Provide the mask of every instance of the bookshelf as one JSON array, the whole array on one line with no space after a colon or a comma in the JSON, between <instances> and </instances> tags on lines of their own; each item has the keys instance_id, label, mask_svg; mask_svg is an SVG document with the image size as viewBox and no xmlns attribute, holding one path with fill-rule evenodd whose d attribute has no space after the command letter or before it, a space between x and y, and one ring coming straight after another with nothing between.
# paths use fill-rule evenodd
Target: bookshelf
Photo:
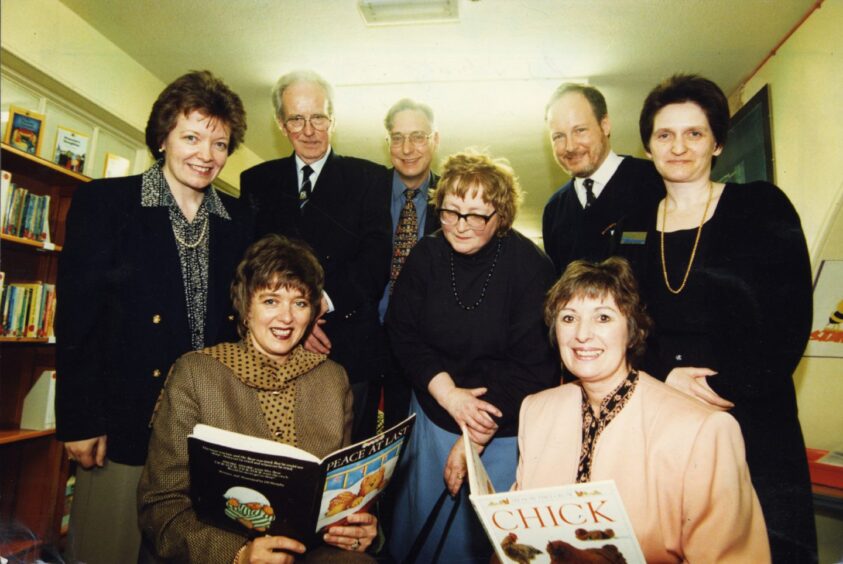
<instances>
[{"instance_id":1,"label":"bookshelf","mask_svg":"<svg viewBox=\"0 0 843 564\"><path fill-rule=\"evenodd\" d=\"M60 523L64 511L65 485L69 469L62 446L55 438L55 429L39 430L20 429L20 423L24 398L43 370L55 368L54 338L0 337L0 476L0 530L20 532L19 535L4 535L0 540L0 555L28 561L37 557L42 547L61 544ZM5 284L39 281L55 284L58 258L64 240L66 219L73 193L79 184L90 181L88 177L64 169L53 163L18 150L5 144L0 144L0 167L12 173L12 181L39 195L50 195L49 223L53 241L44 243L7 235L0 235L2 250L2 269L5 273Z\"/></svg>"}]
</instances>

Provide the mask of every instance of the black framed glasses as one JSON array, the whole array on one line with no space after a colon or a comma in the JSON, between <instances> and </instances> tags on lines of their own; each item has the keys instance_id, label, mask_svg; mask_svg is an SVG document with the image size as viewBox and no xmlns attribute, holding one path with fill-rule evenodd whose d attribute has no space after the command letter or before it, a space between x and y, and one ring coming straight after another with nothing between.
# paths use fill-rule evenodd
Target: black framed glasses
<instances>
[{"instance_id":1,"label":"black framed glasses","mask_svg":"<svg viewBox=\"0 0 843 564\"><path fill-rule=\"evenodd\" d=\"M409 139L414 146L420 147L425 146L433 135L433 133L427 133L420 131L415 131L408 134L396 133L392 133L386 137L387 142L393 147L399 147L404 145L405 140Z\"/></svg>"},{"instance_id":2,"label":"black framed glasses","mask_svg":"<svg viewBox=\"0 0 843 564\"><path fill-rule=\"evenodd\" d=\"M297 133L303 130L308 122L314 130L321 131L327 130L332 121L332 117L322 114L314 114L308 117L298 115L290 116L284 120L285 127L292 132Z\"/></svg>"},{"instance_id":3,"label":"black framed glasses","mask_svg":"<svg viewBox=\"0 0 843 564\"><path fill-rule=\"evenodd\" d=\"M443 225L453 225L458 223L460 219L463 219L468 227L473 230L482 230L497 212L496 210L487 215L472 213L463 214L456 211L444 208L440 208L436 210L440 220Z\"/></svg>"}]
</instances>

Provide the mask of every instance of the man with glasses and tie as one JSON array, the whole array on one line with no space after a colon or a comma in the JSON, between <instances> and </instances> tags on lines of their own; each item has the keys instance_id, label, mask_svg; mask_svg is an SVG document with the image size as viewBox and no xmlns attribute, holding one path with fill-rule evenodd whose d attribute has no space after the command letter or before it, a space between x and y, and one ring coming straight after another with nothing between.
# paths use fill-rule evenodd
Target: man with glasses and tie
<instances>
[{"instance_id":1,"label":"man with glasses and tie","mask_svg":"<svg viewBox=\"0 0 843 564\"><path fill-rule=\"evenodd\" d=\"M591 86L565 82L554 91L545 108L545 120L555 158L562 169L573 178L551 196L543 212L543 235L544 249L553 261L558 273L562 273L570 262L577 259L598 261L608 257L613 230L618 221L639 206L655 205L664 195L664 185L651 161L617 155L610 147L611 126L605 99L600 91Z\"/></svg>"},{"instance_id":2,"label":"man with glasses and tie","mask_svg":"<svg viewBox=\"0 0 843 564\"><path fill-rule=\"evenodd\" d=\"M330 145L334 124L333 92L329 83L313 71L294 71L281 77L273 88L272 97L276 120L283 134L293 146L293 155L263 163L243 172L241 176L241 195L253 208L258 237L270 232L305 241L312 247L325 270L325 293L320 317L305 345L310 350L327 354L344 367L348 375L354 397L353 441L365 439L374 432L377 396L369 391L377 388L383 356L377 307L389 275L391 246L391 225L388 207L382 196L385 167L366 160L336 154Z\"/></svg>"},{"instance_id":3,"label":"man with glasses and tie","mask_svg":"<svg viewBox=\"0 0 843 564\"><path fill-rule=\"evenodd\" d=\"M435 187L438 177L430 169L439 144L439 133L435 128L433 111L428 105L405 98L396 102L388 111L384 121L387 134L386 139L393 168L389 170L385 185L387 189L387 204L391 210L392 228L392 256L390 268L390 278L384 289L379 305L379 315L382 323L384 318L394 284L410 251L417 241L441 227L435 211L429 201L429 192ZM383 376L383 410L386 428L406 417L410 398L410 388L397 372L397 365L393 362L387 362Z\"/></svg>"}]
</instances>

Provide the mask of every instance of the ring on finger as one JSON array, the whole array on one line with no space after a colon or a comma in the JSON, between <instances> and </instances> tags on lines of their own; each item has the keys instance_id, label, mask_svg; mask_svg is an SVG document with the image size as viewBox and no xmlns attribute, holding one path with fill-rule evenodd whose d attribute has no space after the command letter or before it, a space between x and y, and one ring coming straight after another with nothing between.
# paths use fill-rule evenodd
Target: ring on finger
<instances>
[{"instance_id":1,"label":"ring on finger","mask_svg":"<svg viewBox=\"0 0 843 564\"><path fill-rule=\"evenodd\" d=\"M350 546L350 550L355 551L360 547L360 543L359 539L355 539L353 543Z\"/></svg>"}]
</instances>

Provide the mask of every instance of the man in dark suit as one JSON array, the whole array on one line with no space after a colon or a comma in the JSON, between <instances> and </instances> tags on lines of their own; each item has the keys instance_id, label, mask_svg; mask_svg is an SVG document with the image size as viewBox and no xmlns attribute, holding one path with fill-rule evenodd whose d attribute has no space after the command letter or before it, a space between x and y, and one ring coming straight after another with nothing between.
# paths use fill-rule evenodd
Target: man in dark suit
<instances>
[{"instance_id":1,"label":"man in dark suit","mask_svg":"<svg viewBox=\"0 0 843 564\"><path fill-rule=\"evenodd\" d=\"M334 124L332 88L323 78L311 71L297 71L280 77L273 91L273 101L278 126L294 147L294 153L288 157L266 162L243 172L241 176L241 195L253 207L258 236L272 232L305 241L312 247L325 270L326 276L321 316L307 341L306 348L327 354L346 369L354 396L353 440L366 439L375 429L377 398L370 388L377 389L384 354L381 350L377 306L388 277L391 245L389 210L381 193L386 168L370 161L337 155L329 145Z\"/></svg>"},{"instance_id":2,"label":"man in dark suit","mask_svg":"<svg viewBox=\"0 0 843 564\"><path fill-rule=\"evenodd\" d=\"M545 119L556 159L561 168L573 178L552 195L545 207L543 217L543 233L544 247L560 274L570 262L577 259L602 260L608 256L614 227L619 220L640 206L654 206L664 195L664 185L651 161L618 155L610 149L611 126L604 97L595 87L565 82L554 92L545 108Z\"/></svg>"},{"instance_id":3,"label":"man in dark suit","mask_svg":"<svg viewBox=\"0 0 843 564\"><path fill-rule=\"evenodd\" d=\"M382 323L388 305L393 285L399 274L407 255L416 241L438 229L440 225L435 211L429 201L430 192L435 188L437 177L431 170L432 162L439 144L439 133L435 128L433 110L425 104L405 98L398 101L390 108L384 121L393 169L387 172L386 185L387 204L391 212L393 253L389 281L384 289L379 306L379 315ZM387 427L398 422L406 416L409 407L410 387L398 373L398 365L394 362L387 362L383 380L383 403L385 423Z\"/></svg>"}]
</instances>

